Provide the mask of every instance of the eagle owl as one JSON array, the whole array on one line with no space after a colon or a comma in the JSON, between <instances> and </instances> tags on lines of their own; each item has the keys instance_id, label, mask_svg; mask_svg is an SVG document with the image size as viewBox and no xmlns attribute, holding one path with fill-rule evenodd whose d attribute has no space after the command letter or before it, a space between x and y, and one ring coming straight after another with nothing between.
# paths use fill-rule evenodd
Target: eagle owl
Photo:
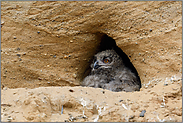
<instances>
[{"instance_id":1,"label":"eagle owl","mask_svg":"<svg viewBox=\"0 0 183 123\"><path fill-rule=\"evenodd\" d=\"M135 91L139 91L141 86L141 83L139 78L137 74L136 74L126 66L125 65L122 58L115 52L116 51L112 49L110 50L106 50L98 53L94 56L93 63L89 66L91 67L91 71L90 75L86 76L83 81L81 85L84 86L90 87L107 89L113 91L117 92L122 91L130 92Z\"/></svg>"}]
</instances>

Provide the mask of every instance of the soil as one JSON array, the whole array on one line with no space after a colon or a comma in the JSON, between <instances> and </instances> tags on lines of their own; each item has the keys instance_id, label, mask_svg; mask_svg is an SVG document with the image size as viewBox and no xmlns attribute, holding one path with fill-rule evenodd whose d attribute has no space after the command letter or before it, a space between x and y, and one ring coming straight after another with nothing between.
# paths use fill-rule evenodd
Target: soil
<instances>
[{"instance_id":1,"label":"soil","mask_svg":"<svg viewBox=\"0 0 183 123\"><path fill-rule=\"evenodd\" d=\"M15 122L71 122L85 121L96 122L159 122L163 121L174 122L182 122L182 1L146 1L142 2L128 1L81 1L77 2L61 1L3 1L1 4L1 120ZM97 53L100 42L101 34L106 34L114 39L119 47L128 55L131 61L138 72L143 86L139 92L113 92L98 88L80 87L80 83L88 73L87 71L94 54Z\"/></svg>"}]
</instances>

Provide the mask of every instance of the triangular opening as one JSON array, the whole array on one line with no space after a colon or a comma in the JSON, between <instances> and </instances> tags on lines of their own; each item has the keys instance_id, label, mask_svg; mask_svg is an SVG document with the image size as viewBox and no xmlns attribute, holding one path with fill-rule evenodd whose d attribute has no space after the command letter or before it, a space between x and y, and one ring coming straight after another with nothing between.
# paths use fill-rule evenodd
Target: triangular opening
<instances>
[{"instance_id":1,"label":"triangular opening","mask_svg":"<svg viewBox=\"0 0 183 123\"><path fill-rule=\"evenodd\" d=\"M100 41L98 48L96 49L96 53L103 51L112 49L115 50L118 55L122 58L124 65L130 69L138 78L140 83L139 82L140 86L141 89L141 85L140 78L137 71L126 54L124 53L122 49L118 47L114 39L110 37L106 34L102 33L96 33L97 36L99 41ZM90 72L91 70L90 66L88 66L84 74L83 78L87 76ZM91 63L92 61L94 59L91 59Z\"/></svg>"}]
</instances>

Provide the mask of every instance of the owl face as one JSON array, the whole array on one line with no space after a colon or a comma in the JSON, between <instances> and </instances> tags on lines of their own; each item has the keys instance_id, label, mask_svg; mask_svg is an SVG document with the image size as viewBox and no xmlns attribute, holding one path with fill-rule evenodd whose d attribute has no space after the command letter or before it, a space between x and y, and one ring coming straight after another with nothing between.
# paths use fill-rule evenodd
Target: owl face
<instances>
[{"instance_id":1,"label":"owl face","mask_svg":"<svg viewBox=\"0 0 183 123\"><path fill-rule=\"evenodd\" d=\"M93 64L92 62L91 67L93 71L98 69L102 69L100 68L104 69L117 68L115 67L121 66L122 62L122 60L117 53L113 50L105 50L107 51L103 51L98 53L94 56Z\"/></svg>"}]
</instances>

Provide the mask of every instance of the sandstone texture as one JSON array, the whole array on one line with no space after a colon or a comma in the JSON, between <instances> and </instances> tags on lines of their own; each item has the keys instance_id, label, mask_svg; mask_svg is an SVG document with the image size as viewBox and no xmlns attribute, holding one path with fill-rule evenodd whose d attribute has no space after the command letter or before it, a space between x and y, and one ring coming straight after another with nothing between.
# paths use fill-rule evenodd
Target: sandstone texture
<instances>
[{"instance_id":1,"label":"sandstone texture","mask_svg":"<svg viewBox=\"0 0 183 123\"><path fill-rule=\"evenodd\" d=\"M81 1L77 2L61 1L30 1L26 2L20 1L3 1L1 4L1 121L24 122L66 122L84 121L97 122L173 122L182 122L182 1L146 1L142 2L128 1ZM106 34L114 39L119 47L126 53L137 70L141 79L142 87L139 92L113 92L97 88L81 87L80 83L88 73L87 71L94 54L97 53L100 44L101 34Z\"/></svg>"}]
</instances>

